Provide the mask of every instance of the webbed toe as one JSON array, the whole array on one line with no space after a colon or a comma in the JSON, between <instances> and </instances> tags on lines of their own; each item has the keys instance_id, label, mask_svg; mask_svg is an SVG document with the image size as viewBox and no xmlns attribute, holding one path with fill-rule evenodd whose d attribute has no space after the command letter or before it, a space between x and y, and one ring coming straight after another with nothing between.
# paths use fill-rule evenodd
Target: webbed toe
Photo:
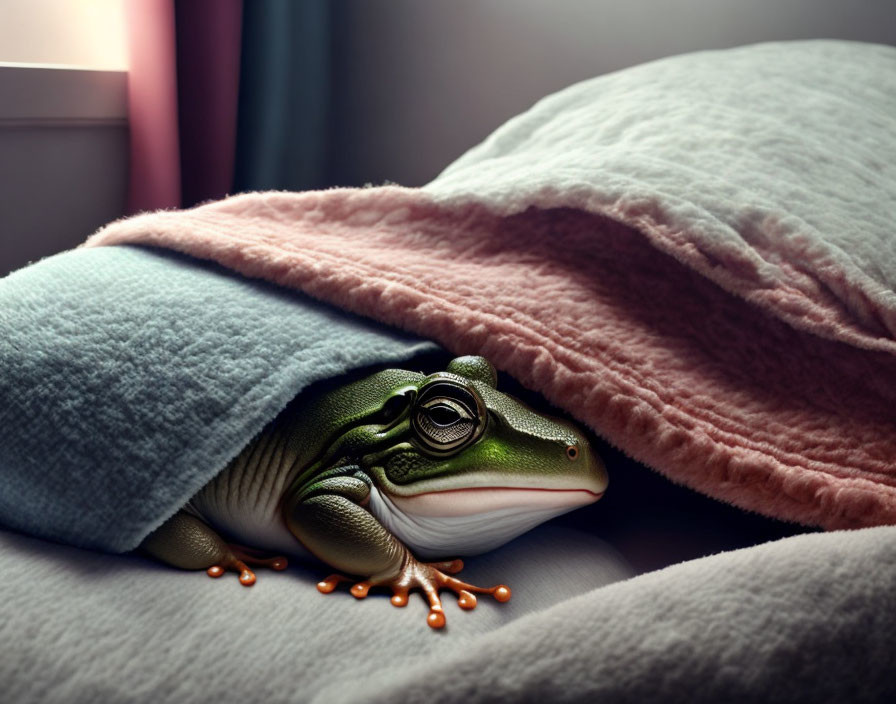
<instances>
[{"instance_id":1,"label":"webbed toe","mask_svg":"<svg viewBox=\"0 0 896 704\"><path fill-rule=\"evenodd\" d=\"M407 606L410 590L420 589L429 603L430 610L426 621L431 628L440 629L447 624L440 593L443 589L452 591L458 596L458 605L465 610L473 610L477 605L477 598L474 593L492 595L498 602L507 602L512 594L508 586L499 584L493 587L481 587L464 582L452 576L464 568L461 560L423 563L408 555L399 570L386 575L375 575L365 580L355 582L350 589L351 594L359 599L365 598L373 587L388 587L393 593L390 602L397 607ZM350 582L355 580L340 574L332 574L317 584L317 589L323 593L330 593L343 581Z\"/></svg>"},{"instance_id":2,"label":"webbed toe","mask_svg":"<svg viewBox=\"0 0 896 704\"><path fill-rule=\"evenodd\" d=\"M268 556L253 549L231 544L227 546L226 554L214 564L208 567L206 571L210 577L219 578L227 571L234 571L239 573L239 582L244 586L253 586L257 580L256 574L248 565L266 567L278 571L286 570L289 561L284 556Z\"/></svg>"}]
</instances>

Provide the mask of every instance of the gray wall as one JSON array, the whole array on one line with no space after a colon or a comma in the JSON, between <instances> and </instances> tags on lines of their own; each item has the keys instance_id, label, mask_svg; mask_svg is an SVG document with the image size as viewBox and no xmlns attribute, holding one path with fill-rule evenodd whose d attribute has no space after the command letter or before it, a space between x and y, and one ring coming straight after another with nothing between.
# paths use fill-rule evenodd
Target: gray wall
<instances>
[{"instance_id":1,"label":"gray wall","mask_svg":"<svg viewBox=\"0 0 896 704\"><path fill-rule=\"evenodd\" d=\"M128 146L126 89L127 78L124 72L6 66L0 65L0 276L43 257L79 245L92 231L124 213L127 186Z\"/></svg>"},{"instance_id":2,"label":"gray wall","mask_svg":"<svg viewBox=\"0 0 896 704\"><path fill-rule=\"evenodd\" d=\"M434 178L442 168L506 120L545 95L577 81L656 58L699 49L726 47L767 40L836 37L896 44L896 0L333 0L333 112L329 181L336 186L392 181L413 187ZM19 81L20 70L0 69L0 275L39 257L79 244L88 232L123 212L127 165L123 75L108 71L99 84L84 72L66 73L64 90L49 71L39 88Z\"/></svg>"},{"instance_id":3,"label":"gray wall","mask_svg":"<svg viewBox=\"0 0 896 704\"><path fill-rule=\"evenodd\" d=\"M694 50L726 47L771 40L830 37L896 44L896 0L339 0L334 3L338 30L334 53L334 126L330 180L337 185L353 185L390 180L409 186L425 184L453 159L488 135L496 127L543 96L578 81L649 60Z\"/></svg>"}]
</instances>

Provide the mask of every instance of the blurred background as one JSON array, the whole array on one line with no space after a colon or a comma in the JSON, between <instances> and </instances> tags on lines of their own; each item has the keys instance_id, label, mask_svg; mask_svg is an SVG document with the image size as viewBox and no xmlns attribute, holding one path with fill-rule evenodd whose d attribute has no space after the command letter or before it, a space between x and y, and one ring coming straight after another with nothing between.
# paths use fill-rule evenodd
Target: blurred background
<instances>
[{"instance_id":1,"label":"blurred background","mask_svg":"<svg viewBox=\"0 0 896 704\"><path fill-rule=\"evenodd\" d=\"M0 4L0 274L76 244L105 222L139 210L190 205L238 191L275 188L295 190L389 182L415 187L432 179L451 161L539 98L580 80L677 53L773 40L831 37L896 44L896 3L884 0L378 0L3 0Z\"/></svg>"}]
</instances>

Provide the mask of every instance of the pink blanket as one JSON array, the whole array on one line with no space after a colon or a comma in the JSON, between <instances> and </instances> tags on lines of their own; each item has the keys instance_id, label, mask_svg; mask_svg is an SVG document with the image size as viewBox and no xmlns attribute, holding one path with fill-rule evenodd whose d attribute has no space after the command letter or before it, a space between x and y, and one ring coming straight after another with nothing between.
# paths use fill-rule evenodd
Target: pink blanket
<instances>
[{"instance_id":1,"label":"pink blanket","mask_svg":"<svg viewBox=\"0 0 896 704\"><path fill-rule=\"evenodd\" d=\"M89 239L88 246L134 243L170 248L299 290L351 310L430 337L456 353L480 353L637 459L698 491L767 515L836 529L896 522L896 292L896 248L892 223L896 203L896 48L845 42L818 41L774 44L675 57L572 86L512 120L423 189L384 187L303 193L248 193L186 211L149 213L112 224Z\"/></svg>"}]
</instances>

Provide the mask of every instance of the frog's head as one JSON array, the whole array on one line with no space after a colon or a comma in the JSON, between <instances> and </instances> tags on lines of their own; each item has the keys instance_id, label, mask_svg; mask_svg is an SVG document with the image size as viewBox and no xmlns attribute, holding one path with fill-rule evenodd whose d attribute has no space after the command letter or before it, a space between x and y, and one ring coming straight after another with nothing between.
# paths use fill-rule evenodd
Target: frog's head
<instances>
[{"instance_id":1,"label":"frog's head","mask_svg":"<svg viewBox=\"0 0 896 704\"><path fill-rule=\"evenodd\" d=\"M389 530L422 557L473 554L491 549L552 517L597 500L608 486L607 471L583 434L567 421L539 414L516 399L497 390L495 369L484 357L455 358L444 371L425 376L391 369L392 386L381 400L378 424L364 426L366 431L356 436L367 440L355 446L354 459L373 481L369 508Z\"/></svg>"}]
</instances>

